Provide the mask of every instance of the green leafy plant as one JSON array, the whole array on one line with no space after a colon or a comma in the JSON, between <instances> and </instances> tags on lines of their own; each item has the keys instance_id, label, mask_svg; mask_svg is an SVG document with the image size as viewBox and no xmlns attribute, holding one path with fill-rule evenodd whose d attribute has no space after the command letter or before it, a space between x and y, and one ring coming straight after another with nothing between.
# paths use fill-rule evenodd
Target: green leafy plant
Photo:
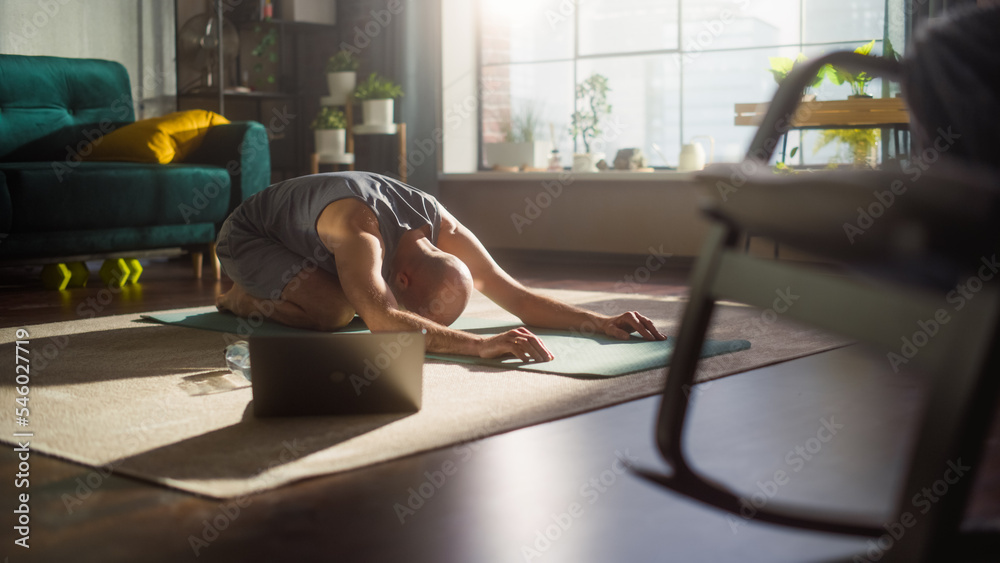
<instances>
[{"instance_id":1,"label":"green leafy plant","mask_svg":"<svg viewBox=\"0 0 1000 563\"><path fill-rule=\"evenodd\" d=\"M582 142L586 153L590 153L590 142L598 135L602 133L600 126L602 119L611 113L612 107L607 101L607 95L610 90L607 77L600 74L595 73L576 86L576 95L577 109L572 115L570 133L574 138L574 150L576 150L576 142L578 137Z\"/></svg>"},{"instance_id":2,"label":"green leafy plant","mask_svg":"<svg viewBox=\"0 0 1000 563\"><path fill-rule=\"evenodd\" d=\"M355 71L358 69L359 61L356 56L349 51L342 50L329 58L327 62L326 69L326 73Z\"/></svg>"},{"instance_id":3,"label":"green leafy plant","mask_svg":"<svg viewBox=\"0 0 1000 563\"><path fill-rule=\"evenodd\" d=\"M535 105L530 103L526 103L515 110L511 111L510 118L501 122L501 129L504 135L504 141L509 143L534 142L536 133L541 123L541 113Z\"/></svg>"},{"instance_id":4,"label":"green leafy plant","mask_svg":"<svg viewBox=\"0 0 1000 563\"><path fill-rule=\"evenodd\" d=\"M278 62L279 58L277 50L278 38L278 29L270 25L268 31L262 35L257 45L251 50L251 54L259 59L263 59L270 63L272 66ZM259 60L252 65L254 73L262 73L264 69L263 60ZM272 71L262 78L268 84L276 84L276 78ZM258 24L254 26L253 33L258 34L263 33L264 27ZM265 18L264 23L270 23L273 19ZM260 88L261 84L258 82L256 87Z\"/></svg>"},{"instance_id":5,"label":"green leafy plant","mask_svg":"<svg viewBox=\"0 0 1000 563\"><path fill-rule=\"evenodd\" d=\"M346 118L343 112L332 107L322 107L316 117L311 123L310 127L315 130L342 129L346 129Z\"/></svg>"},{"instance_id":6,"label":"green leafy plant","mask_svg":"<svg viewBox=\"0 0 1000 563\"><path fill-rule=\"evenodd\" d=\"M361 101L367 100L386 99L392 99L404 96L401 87L386 79L381 78L376 73L372 73L363 81L357 85L353 94L354 99Z\"/></svg>"},{"instance_id":7,"label":"green leafy plant","mask_svg":"<svg viewBox=\"0 0 1000 563\"><path fill-rule=\"evenodd\" d=\"M803 53L799 53L795 60L787 57L769 57L769 61L772 67L768 71L772 73L776 83L781 84L791 72L808 60ZM806 95L814 88L820 85L826 77L829 72L832 72L830 65L824 65L810 83L805 88Z\"/></svg>"},{"instance_id":8,"label":"green leafy plant","mask_svg":"<svg viewBox=\"0 0 1000 563\"><path fill-rule=\"evenodd\" d=\"M822 131L815 148L814 153L831 143L835 142L848 147L850 160L856 166L865 166L873 149L877 144L880 138L880 129L830 129Z\"/></svg>"},{"instance_id":9,"label":"green leafy plant","mask_svg":"<svg viewBox=\"0 0 1000 563\"><path fill-rule=\"evenodd\" d=\"M850 84L853 96L869 96L866 92L867 86L875 77L864 71L855 74L841 68L834 66L832 72L828 73L830 80L835 84L839 85L845 83ZM869 55L874 47L875 39L855 49L855 52L864 55Z\"/></svg>"}]
</instances>

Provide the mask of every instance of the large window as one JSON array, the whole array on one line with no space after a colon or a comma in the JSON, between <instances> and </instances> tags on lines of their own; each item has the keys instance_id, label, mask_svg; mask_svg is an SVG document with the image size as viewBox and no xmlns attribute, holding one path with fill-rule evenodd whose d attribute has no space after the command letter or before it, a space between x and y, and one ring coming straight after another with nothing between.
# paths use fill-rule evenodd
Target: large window
<instances>
[{"instance_id":1,"label":"large window","mask_svg":"<svg viewBox=\"0 0 1000 563\"><path fill-rule=\"evenodd\" d=\"M603 149L610 163L619 148L639 147L655 167L676 167L681 146L697 136L711 136L715 142L715 161L740 161L755 130L734 125L734 103L769 101L777 86L770 72L769 57L794 57L801 52L810 57L836 50L850 50L877 38L873 53L881 53L886 0L481 0L482 141L501 143L510 127L533 115L537 124L535 139L554 141L568 166L575 147L569 129L574 106L574 86L596 72L608 77L612 113L603 135ZM835 147L816 151L818 132L790 133L789 146L800 146L795 163L827 163ZM849 86L825 82L816 92L819 99L845 99L850 92ZM877 80L868 87L877 97L882 91Z\"/></svg>"}]
</instances>

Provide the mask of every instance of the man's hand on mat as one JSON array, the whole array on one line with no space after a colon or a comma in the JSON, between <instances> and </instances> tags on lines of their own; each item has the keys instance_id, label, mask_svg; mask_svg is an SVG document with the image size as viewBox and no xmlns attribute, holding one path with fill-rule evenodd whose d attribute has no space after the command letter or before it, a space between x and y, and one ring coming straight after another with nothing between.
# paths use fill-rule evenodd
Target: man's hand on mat
<instances>
[{"instance_id":1,"label":"man's hand on mat","mask_svg":"<svg viewBox=\"0 0 1000 563\"><path fill-rule=\"evenodd\" d=\"M635 311L629 311L618 316L606 318L603 322L602 328L603 332L609 336L622 340L628 340L631 336L631 332L637 332L644 340L665 340L667 337L658 331L651 320Z\"/></svg>"},{"instance_id":2,"label":"man's hand on mat","mask_svg":"<svg viewBox=\"0 0 1000 563\"><path fill-rule=\"evenodd\" d=\"M525 328L521 327L492 337L484 338L479 351L480 358L495 358L510 354L526 362L546 362L555 358L538 337Z\"/></svg>"}]
</instances>

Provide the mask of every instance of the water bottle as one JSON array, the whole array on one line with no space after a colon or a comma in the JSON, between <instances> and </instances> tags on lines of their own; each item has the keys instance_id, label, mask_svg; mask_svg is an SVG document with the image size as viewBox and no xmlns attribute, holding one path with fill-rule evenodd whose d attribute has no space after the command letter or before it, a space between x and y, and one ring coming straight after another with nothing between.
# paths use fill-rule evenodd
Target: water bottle
<instances>
[{"instance_id":1,"label":"water bottle","mask_svg":"<svg viewBox=\"0 0 1000 563\"><path fill-rule=\"evenodd\" d=\"M251 366L248 345L247 341L241 340L227 346L225 350L225 359L228 367L232 373L243 376L246 380L251 381Z\"/></svg>"}]
</instances>

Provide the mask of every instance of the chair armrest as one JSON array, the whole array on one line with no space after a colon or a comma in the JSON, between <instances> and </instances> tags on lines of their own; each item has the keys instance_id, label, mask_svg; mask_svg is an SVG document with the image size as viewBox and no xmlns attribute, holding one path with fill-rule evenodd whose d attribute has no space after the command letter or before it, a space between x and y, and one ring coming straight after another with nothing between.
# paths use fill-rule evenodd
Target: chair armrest
<instances>
[{"instance_id":1,"label":"chair armrest","mask_svg":"<svg viewBox=\"0 0 1000 563\"><path fill-rule=\"evenodd\" d=\"M897 62L886 58L869 56L851 52L835 52L812 60L792 71L780 85L750 145L746 158L763 162L769 161L778 145L778 139L788 131L794 114L801 101L803 91L810 81L814 79L822 67L829 64L857 72L865 71L877 76L890 79L898 79L901 73L901 65Z\"/></svg>"},{"instance_id":2,"label":"chair armrest","mask_svg":"<svg viewBox=\"0 0 1000 563\"><path fill-rule=\"evenodd\" d=\"M230 202L228 212L232 211L246 198L262 190L270 184L270 159L267 129L261 124L253 121L244 121L214 126L209 129L201 145L185 159L185 163L214 165L226 168L231 180Z\"/></svg>"}]
</instances>

